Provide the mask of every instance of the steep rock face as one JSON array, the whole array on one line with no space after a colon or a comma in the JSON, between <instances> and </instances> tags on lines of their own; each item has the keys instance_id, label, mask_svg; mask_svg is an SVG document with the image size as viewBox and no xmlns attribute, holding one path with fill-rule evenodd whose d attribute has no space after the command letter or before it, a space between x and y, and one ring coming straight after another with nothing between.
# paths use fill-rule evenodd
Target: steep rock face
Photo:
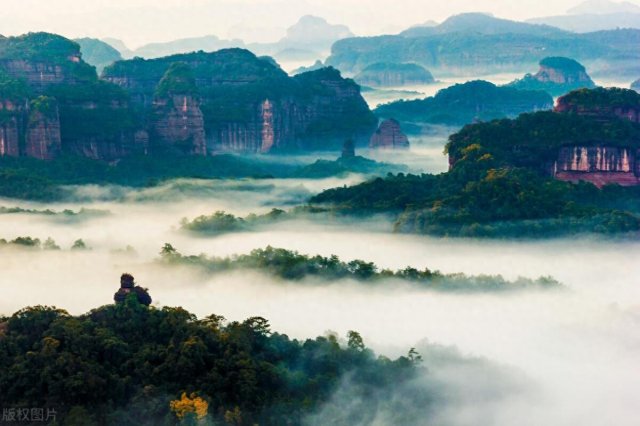
<instances>
[{"instance_id":1,"label":"steep rock face","mask_svg":"<svg viewBox=\"0 0 640 426\"><path fill-rule=\"evenodd\" d=\"M200 108L200 101L193 71L186 63L179 62L171 65L159 83L156 89L156 99L153 106L154 118L153 122L155 143L160 150L173 149L184 154L205 155L207 151L206 147L203 114Z\"/></svg>"},{"instance_id":2,"label":"steep rock face","mask_svg":"<svg viewBox=\"0 0 640 426\"><path fill-rule=\"evenodd\" d=\"M523 78L510 83L509 86L523 90L542 90L546 91L553 96L561 96L573 90L585 88L589 89L597 87L588 74L584 66L572 59L561 57L548 57L541 61L539 70L535 75L528 74Z\"/></svg>"},{"instance_id":3,"label":"steep rock face","mask_svg":"<svg viewBox=\"0 0 640 426\"><path fill-rule=\"evenodd\" d=\"M554 177L561 180L570 181L588 181L600 187L606 184L633 185L640 184L640 163L638 159L640 152L629 148L598 146L582 147L575 146L561 148L553 169Z\"/></svg>"},{"instance_id":4,"label":"steep rock face","mask_svg":"<svg viewBox=\"0 0 640 426\"><path fill-rule=\"evenodd\" d=\"M156 143L164 147L169 146L175 148L186 154L206 155L206 149L203 114L199 106L199 101L191 96L183 94L157 100L154 107L157 118L154 123L154 130L157 137Z\"/></svg>"},{"instance_id":5,"label":"steep rock face","mask_svg":"<svg viewBox=\"0 0 640 426\"><path fill-rule=\"evenodd\" d=\"M540 64L540 70L533 77L537 80L544 83L551 82L557 84L568 84L583 83L594 88L595 85L587 73L585 68L575 61L570 59L557 57L558 58L547 58L542 60Z\"/></svg>"},{"instance_id":6,"label":"steep rock face","mask_svg":"<svg viewBox=\"0 0 640 426\"><path fill-rule=\"evenodd\" d=\"M5 156L18 156L20 152L20 129L22 128L23 116L23 107L10 100L0 100L0 155Z\"/></svg>"},{"instance_id":7,"label":"steep rock face","mask_svg":"<svg viewBox=\"0 0 640 426\"><path fill-rule=\"evenodd\" d=\"M416 64L375 63L367 67L354 78L360 85L379 87L399 87L409 85L422 85L435 83L435 81L431 73L421 66Z\"/></svg>"},{"instance_id":8,"label":"steep rock face","mask_svg":"<svg viewBox=\"0 0 640 426\"><path fill-rule=\"evenodd\" d=\"M78 44L58 35L43 33L31 33L23 36L0 39L0 99L9 100L14 105L21 105L13 113L15 117L13 123L5 117L3 131L5 143L1 155L14 155L27 156L43 159L52 159L60 152L106 160L114 160L130 153L135 146L134 131L134 119L129 108L128 94L117 86L98 79L95 69L82 60ZM19 144L14 142L16 133Z\"/></svg>"},{"instance_id":9,"label":"steep rock face","mask_svg":"<svg viewBox=\"0 0 640 426\"><path fill-rule=\"evenodd\" d=\"M579 90L571 93L558 99L557 105L554 110L560 113L568 113L592 117L600 121L606 121L617 118L625 119L635 123L640 123L640 94L632 90L615 88L603 89L605 88L599 88L592 90Z\"/></svg>"},{"instance_id":10,"label":"steep rock face","mask_svg":"<svg viewBox=\"0 0 640 426\"><path fill-rule=\"evenodd\" d=\"M32 111L29 117L25 140L25 155L44 160L51 160L61 151L61 138L59 112L56 106L54 111L47 114L37 110Z\"/></svg>"},{"instance_id":11,"label":"steep rock face","mask_svg":"<svg viewBox=\"0 0 640 426\"><path fill-rule=\"evenodd\" d=\"M382 122L371 138L369 146L373 149L408 149L410 145L409 141L406 135L402 132L400 124L395 119L389 119Z\"/></svg>"},{"instance_id":12,"label":"steep rock face","mask_svg":"<svg viewBox=\"0 0 640 426\"><path fill-rule=\"evenodd\" d=\"M151 60L121 61L106 69L103 75L105 79L130 91L134 103L144 111L151 108L156 88L172 63L181 62L192 70L195 91L198 95L203 116L207 152L265 152L322 149L340 149L344 140L350 136L362 144L366 143L375 129L376 120L361 95L359 86L351 80L342 78L339 72L331 67L290 77L277 66L242 49L228 49L212 53L200 52Z\"/></svg>"}]
</instances>

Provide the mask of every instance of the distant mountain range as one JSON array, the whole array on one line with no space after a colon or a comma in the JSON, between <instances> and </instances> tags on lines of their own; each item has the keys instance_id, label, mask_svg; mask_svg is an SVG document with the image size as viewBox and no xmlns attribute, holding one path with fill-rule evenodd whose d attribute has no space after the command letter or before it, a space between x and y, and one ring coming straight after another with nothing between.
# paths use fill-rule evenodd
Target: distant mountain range
<instances>
[{"instance_id":1,"label":"distant mountain range","mask_svg":"<svg viewBox=\"0 0 640 426\"><path fill-rule=\"evenodd\" d=\"M368 66L377 63L415 63L428 69L436 76L476 76L484 74L526 72L544 58L550 56L572 57L590 68L594 76L612 75L636 78L640 73L640 30L631 29L606 31L577 34L549 26L518 22L496 18L486 14L470 13L452 17L436 27L415 27L396 35L386 35L374 37L358 37L341 40L333 44L331 56L324 63L333 66L350 75L356 75Z\"/></svg>"},{"instance_id":2,"label":"distant mountain range","mask_svg":"<svg viewBox=\"0 0 640 426\"><path fill-rule=\"evenodd\" d=\"M489 35L515 33L519 34L538 35L554 35L563 34L563 30L546 25L526 23L497 18L491 15L482 13L467 13L456 15L449 18L439 25L431 25L431 22L426 25L416 26L402 32L398 35L406 37L421 37L457 33L462 33L471 34L475 33Z\"/></svg>"},{"instance_id":3,"label":"distant mountain range","mask_svg":"<svg viewBox=\"0 0 640 426\"><path fill-rule=\"evenodd\" d=\"M527 22L534 24L544 24L554 26L569 31L579 32L581 33L595 31L607 30L619 28L640 28L640 5L629 2L616 2L608 0L588 0L573 8L567 11L565 15L542 17L528 20Z\"/></svg>"},{"instance_id":4,"label":"distant mountain range","mask_svg":"<svg viewBox=\"0 0 640 426\"><path fill-rule=\"evenodd\" d=\"M632 2L626 1L596 0L588 0L568 10L567 14L575 15L588 14L602 14L625 13L640 13L640 5Z\"/></svg>"},{"instance_id":5,"label":"distant mountain range","mask_svg":"<svg viewBox=\"0 0 640 426\"><path fill-rule=\"evenodd\" d=\"M166 42L152 43L130 50L122 41L112 38L104 39L103 42L118 50L124 59L139 57L150 59L157 58L175 54L199 51L211 52L226 48L246 48L259 55L269 55L280 61L313 61L317 59L322 59L328 55L332 44L339 39L352 37L353 33L345 25L332 25L322 18L313 16L302 16L299 21L288 29L286 35L276 43L247 43L239 39L226 40L213 35L181 39ZM88 62L98 67L97 61L92 56Z\"/></svg>"}]
</instances>

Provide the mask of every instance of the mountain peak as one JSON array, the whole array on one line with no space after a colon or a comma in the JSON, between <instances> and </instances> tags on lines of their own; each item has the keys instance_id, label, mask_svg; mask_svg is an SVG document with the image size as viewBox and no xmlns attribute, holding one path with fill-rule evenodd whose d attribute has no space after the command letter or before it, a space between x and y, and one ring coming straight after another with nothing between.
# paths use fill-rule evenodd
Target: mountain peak
<instances>
[{"instance_id":1,"label":"mountain peak","mask_svg":"<svg viewBox=\"0 0 640 426\"><path fill-rule=\"evenodd\" d=\"M568 10L567 14L575 15L582 14L602 14L625 13L640 13L640 5L632 2L626 1L598 0L587 0Z\"/></svg>"}]
</instances>

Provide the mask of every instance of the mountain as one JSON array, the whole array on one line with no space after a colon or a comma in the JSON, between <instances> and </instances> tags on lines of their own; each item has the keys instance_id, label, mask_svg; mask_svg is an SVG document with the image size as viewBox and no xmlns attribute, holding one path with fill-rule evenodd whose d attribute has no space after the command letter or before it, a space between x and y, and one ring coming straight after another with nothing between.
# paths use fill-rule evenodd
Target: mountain
<instances>
[{"instance_id":1,"label":"mountain","mask_svg":"<svg viewBox=\"0 0 640 426\"><path fill-rule=\"evenodd\" d=\"M139 59L118 62L104 70L103 78L127 90L134 104L144 111L154 108L158 95L158 86L173 63L182 62L191 67L197 91L169 91L169 96L178 96L168 104L187 116L202 115L208 151L266 152L317 149L340 149L345 139L353 137L363 145L375 129L376 121L360 94L359 86L351 80L343 79L338 71L332 68L325 68L291 77L271 62L257 57L251 52L241 49L227 49L212 53L199 52L149 60ZM185 143L196 143L188 138L175 143L186 148ZM149 134L153 140L154 132L152 128Z\"/></svg>"},{"instance_id":2,"label":"mountain","mask_svg":"<svg viewBox=\"0 0 640 426\"><path fill-rule=\"evenodd\" d=\"M151 43L140 47L134 50L127 56L128 58L139 57L150 59L168 56L175 54L199 51L211 52L226 48L240 47L244 47L244 43L240 40L223 40L213 35L181 39L160 43Z\"/></svg>"},{"instance_id":3,"label":"mountain","mask_svg":"<svg viewBox=\"0 0 640 426\"><path fill-rule=\"evenodd\" d=\"M80 50L84 61L96 67L99 74L107 65L109 65L116 61L123 59L120 52L115 48L103 41L97 39L87 38L73 40L80 45Z\"/></svg>"},{"instance_id":4,"label":"mountain","mask_svg":"<svg viewBox=\"0 0 640 426\"><path fill-rule=\"evenodd\" d=\"M355 81L364 86L379 87L399 87L407 85L425 85L434 83L435 80L430 72L420 65L414 64L377 63L368 66L360 73L354 77Z\"/></svg>"},{"instance_id":5,"label":"mountain","mask_svg":"<svg viewBox=\"0 0 640 426\"><path fill-rule=\"evenodd\" d=\"M585 33L594 31L611 30L619 28L629 28L640 29L640 13L614 13L612 14L598 14L568 15L554 16L531 19L527 21L533 23L551 25L569 31L581 33Z\"/></svg>"},{"instance_id":6,"label":"mountain","mask_svg":"<svg viewBox=\"0 0 640 426\"><path fill-rule=\"evenodd\" d=\"M408 37L421 37L433 35L457 33L496 35L494 34L518 34L541 35L551 35L562 34L562 30L545 25L540 25L520 22L497 18L488 14L478 13L467 13L452 16L442 23L434 26L430 25L413 27L400 33L401 36Z\"/></svg>"},{"instance_id":7,"label":"mountain","mask_svg":"<svg viewBox=\"0 0 640 426\"><path fill-rule=\"evenodd\" d=\"M333 43L338 40L354 36L349 29L349 28L343 25L338 25L330 24L324 18L308 15L300 18L298 22L292 26L288 28L285 36L277 42L273 43L254 43L247 45L247 48L259 55L269 55L274 57L280 61L312 61L326 57L330 50Z\"/></svg>"},{"instance_id":8,"label":"mountain","mask_svg":"<svg viewBox=\"0 0 640 426\"><path fill-rule=\"evenodd\" d=\"M302 47L314 50L324 50L329 48L337 40L344 38L352 37L354 35L347 26L329 24L325 19L315 16L307 15L300 18L298 22L287 29L286 36L277 43L282 47Z\"/></svg>"},{"instance_id":9,"label":"mountain","mask_svg":"<svg viewBox=\"0 0 640 426\"><path fill-rule=\"evenodd\" d=\"M559 96L580 88L594 88L597 87L587 73L585 67L573 59L560 57L549 57L544 59L540 63L540 70L535 74L527 74L522 78L511 83L507 86L522 90L543 90L555 97Z\"/></svg>"},{"instance_id":10,"label":"mountain","mask_svg":"<svg viewBox=\"0 0 640 426\"><path fill-rule=\"evenodd\" d=\"M522 113L541 110L550 110L553 106L553 98L544 92L519 90L507 87L500 87L485 81L472 81L467 83L456 85L440 91L433 97L420 100L406 101L398 101L379 106L374 112L378 116L384 118L393 118L401 122L412 123L441 124L459 126L471 123L478 120L483 121L507 117L514 117Z\"/></svg>"},{"instance_id":11,"label":"mountain","mask_svg":"<svg viewBox=\"0 0 640 426\"><path fill-rule=\"evenodd\" d=\"M353 138L362 145L366 144L376 128L377 121L360 94L359 86L331 67L290 77L269 59L259 58L244 49L227 49L212 53L199 52L149 60L139 58L115 63L104 69L103 79L99 79L94 68L82 60L79 44L54 34L33 33L22 36L0 39L0 107L3 113L0 123L0 156L52 159L64 154L111 161L131 156L148 154L205 156L220 151L263 153L277 151L332 149L340 150L345 139Z\"/></svg>"},{"instance_id":12,"label":"mountain","mask_svg":"<svg viewBox=\"0 0 640 426\"><path fill-rule=\"evenodd\" d=\"M572 15L595 14L602 14L604 15L618 13L640 13L640 5L627 1L596 0L587 0L568 10L567 14Z\"/></svg>"},{"instance_id":13,"label":"mountain","mask_svg":"<svg viewBox=\"0 0 640 426\"><path fill-rule=\"evenodd\" d=\"M134 136L135 118L128 104L128 94L118 86L98 79L95 68L82 60L79 44L60 36L46 33L31 33L23 36L0 39L0 78L3 82L0 97L3 113L0 129L0 154L7 156L25 156L43 159L51 159L64 152L74 153L88 157L109 159L114 157L131 154L138 149Z\"/></svg>"},{"instance_id":14,"label":"mountain","mask_svg":"<svg viewBox=\"0 0 640 426\"><path fill-rule=\"evenodd\" d=\"M389 175L352 186L328 190L310 199L313 206L329 205L336 211L357 217L363 214L382 213L396 216L395 231L446 236L512 238L552 237L581 234L636 234L640 229L640 94L629 89L580 89L560 98L556 110L522 114L516 118L471 124L450 136L445 150L449 157L450 168L447 173L414 175L408 174Z\"/></svg>"},{"instance_id":15,"label":"mountain","mask_svg":"<svg viewBox=\"0 0 640 426\"><path fill-rule=\"evenodd\" d=\"M576 7L571 9L564 15L552 16L529 19L527 22L535 24L544 24L554 26L564 30L582 33L595 31L610 30L621 28L633 28L640 29L640 6L629 2L616 2L604 0L587 1Z\"/></svg>"},{"instance_id":16,"label":"mountain","mask_svg":"<svg viewBox=\"0 0 640 426\"><path fill-rule=\"evenodd\" d=\"M428 69L437 76L442 75L472 76L510 72L524 73L538 65L539 61L549 56L572 57L591 69L593 75L637 76L640 72L640 30L615 30L583 34L562 32L551 35L527 34L508 34L450 33L410 37L394 35L371 37L358 37L340 40L333 45L331 56L324 62L354 76L371 64L382 62L389 63L416 63Z\"/></svg>"},{"instance_id":17,"label":"mountain","mask_svg":"<svg viewBox=\"0 0 640 426\"><path fill-rule=\"evenodd\" d=\"M639 79L635 81L631 84L631 89L635 90L636 92L640 92L640 79Z\"/></svg>"}]
</instances>

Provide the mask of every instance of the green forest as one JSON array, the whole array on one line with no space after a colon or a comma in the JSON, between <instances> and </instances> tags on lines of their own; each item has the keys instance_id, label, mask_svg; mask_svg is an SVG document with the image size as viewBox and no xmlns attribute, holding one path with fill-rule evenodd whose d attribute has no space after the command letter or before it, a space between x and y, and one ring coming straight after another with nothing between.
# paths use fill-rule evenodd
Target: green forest
<instances>
[{"instance_id":1,"label":"green forest","mask_svg":"<svg viewBox=\"0 0 640 426\"><path fill-rule=\"evenodd\" d=\"M83 315L73 316L61 309L44 306L27 307L8 317L0 317L0 404L4 407L26 408L42 407L56 415L57 424L85 426L98 425L298 425L308 416L318 411L348 378L350 396L361 402L351 414L359 419L367 419L377 406L387 406L395 411L397 424L408 425L417 420L394 404L425 408L432 402L432 397L421 388L408 386L411 392L398 395L423 369L420 355L413 350L395 360L375 356L357 332L350 330L344 343L333 335L300 341L273 331L265 318L253 317L241 322L228 320L214 313L202 319L181 308L144 306L132 293L123 303L99 307ZM349 424L349 418L344 418L342 424Z\"/></svg>"}]
</instances>

